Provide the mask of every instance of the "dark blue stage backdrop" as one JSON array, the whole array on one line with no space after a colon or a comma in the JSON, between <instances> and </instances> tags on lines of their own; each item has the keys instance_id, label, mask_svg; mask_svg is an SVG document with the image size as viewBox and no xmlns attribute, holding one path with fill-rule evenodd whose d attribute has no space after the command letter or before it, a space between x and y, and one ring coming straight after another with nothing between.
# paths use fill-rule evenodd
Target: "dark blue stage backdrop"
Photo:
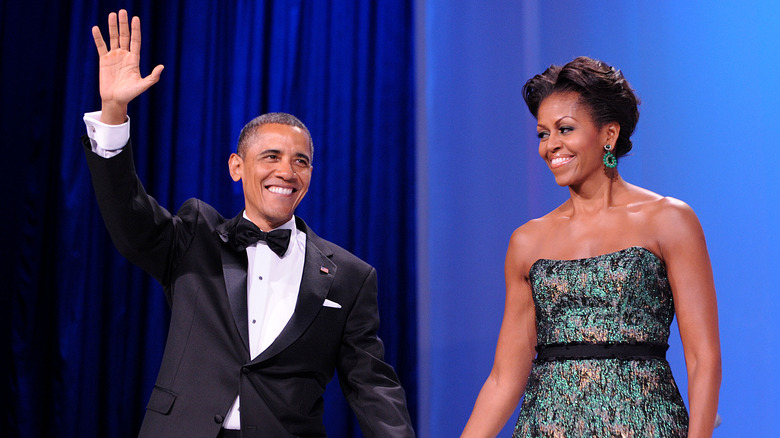
<instances>
[{"instance_id":1,"label":"dark blue stage backdrop","mask_svg":"<svg viewBox=\"0 0 780 438\"><path fill-rule=\"evenodd\" d=\"M351 250L379 269L381 330L389 362L395 366L407 391L413 418L416 411L416 318L414 92L411 2L269 0L221 1L47 1L0 2L3 161L1 170L5 204L2 243L5 304L0 315L4 330L3 420L0 427L9 436L128 437L136 435L164 347L169 311L159 285L119 256L109 240L96 205L79 140L83 132L82 113L100 108L97 81L97 56L89 28L99 23L105 35L107 14L122 7L143 20L142 71L148 73L156 63L166 65L161 81L130 107L132 135L139 173L150 194L174 212L185 199L196 196L217 207L226 217L239 213L243 203L240 186L229 179L227 161L243 124L262 112L283 111L298 115L312 132L316 150L312 186L298 212L318 234ZM336 384L327 392L326 427L332 436L361 436Z\"/></svg>"}]
</instances>

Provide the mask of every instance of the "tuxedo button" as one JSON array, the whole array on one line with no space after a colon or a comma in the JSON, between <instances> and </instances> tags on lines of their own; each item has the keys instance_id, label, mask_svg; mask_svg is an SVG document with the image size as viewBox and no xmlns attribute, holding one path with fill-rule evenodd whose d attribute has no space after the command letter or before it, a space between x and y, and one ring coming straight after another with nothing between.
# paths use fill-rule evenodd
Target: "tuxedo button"
<instances>
[{"instance_id":1,"label":"tuxedo button","mask_svg":"<svg viewBox=\"0 0 780 438\"><path fill-rule=\"evenodd\" d=\"M242 373L246 374L250 373L250 370L248 368L244 367L243 369L242 367Z\"/></svg>"},{"instance_id":2,"label":"tuxedo button","mask_svg":"<svg viewBox=\"0 0 780 438\"><path fill-rule=\"evenodd\" d=\"M224 421L224 417L221 415L217 414L216 416L215 414L214 421L219 424L220 424Z\"/></svg>"}]
</instances>

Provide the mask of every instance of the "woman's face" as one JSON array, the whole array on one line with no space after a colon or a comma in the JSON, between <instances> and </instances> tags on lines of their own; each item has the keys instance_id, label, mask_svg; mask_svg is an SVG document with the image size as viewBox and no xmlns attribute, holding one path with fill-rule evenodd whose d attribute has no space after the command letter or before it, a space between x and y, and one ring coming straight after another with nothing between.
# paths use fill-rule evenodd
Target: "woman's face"
<instances>
[{"instance_id":1,"label":"woman's face","mask_svg":"<svg viewBox=\"0 0 780 438\"><path fill-rule=\"evenodd\" d=\"M614 130L616 123L608 124L600 128L595 124L586 106L579 101L579 94L575 92L553 93L541 102L537 115L537 129L539 140L539 154L545 161L552 172L558 185L563 186L579 185L593 175L599 174L604 175L603 166L604 144L615 144L609 140L618 138Z\"/></svg>"}]
</instances>

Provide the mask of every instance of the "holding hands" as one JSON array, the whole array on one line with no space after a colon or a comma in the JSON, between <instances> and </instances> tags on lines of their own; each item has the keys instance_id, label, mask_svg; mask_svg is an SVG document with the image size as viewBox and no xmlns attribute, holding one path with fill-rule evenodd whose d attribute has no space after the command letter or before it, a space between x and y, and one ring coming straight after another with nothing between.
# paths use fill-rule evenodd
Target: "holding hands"
<instances>
[{"instance_id":1,"label":"holding hands","mask_svg":"<svg viewBox=\"0 0 780 438\"><path fill-rule=\"evenodd\" d=\"M108 18L110 50L108 50L98 25L92 28L92 33L99 56L99 83L102 106L101 122L112 125L123 124L127 118L127 106L129 102L159 81L164 65L157 65L147 77L141 77L140 70L141 26L139 17L132 17L132 27L129 27L127 10L120 10L118 14L112 12Z\"/></svg>"}]
</instances>

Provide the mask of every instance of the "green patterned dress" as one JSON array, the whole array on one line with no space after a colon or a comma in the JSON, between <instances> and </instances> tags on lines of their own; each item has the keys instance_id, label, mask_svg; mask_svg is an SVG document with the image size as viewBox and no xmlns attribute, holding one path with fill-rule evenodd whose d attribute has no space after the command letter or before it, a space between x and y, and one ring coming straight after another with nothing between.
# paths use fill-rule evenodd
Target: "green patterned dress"
<instances>
[{"instance_id":1,"label":"green patterned dress","mask_svg":"<svg viewBox=\"0 0 780 438\"><path fill-rule=\"evenodd\" d=\"M654 437L686 437L688 414L664 356L675 309L664 263L650 251L641 247L632 247L616 252L579 260L537 260L529 270L536 315L538 354L531 371L513 437Z\"/></svg>"}]
</instances>

